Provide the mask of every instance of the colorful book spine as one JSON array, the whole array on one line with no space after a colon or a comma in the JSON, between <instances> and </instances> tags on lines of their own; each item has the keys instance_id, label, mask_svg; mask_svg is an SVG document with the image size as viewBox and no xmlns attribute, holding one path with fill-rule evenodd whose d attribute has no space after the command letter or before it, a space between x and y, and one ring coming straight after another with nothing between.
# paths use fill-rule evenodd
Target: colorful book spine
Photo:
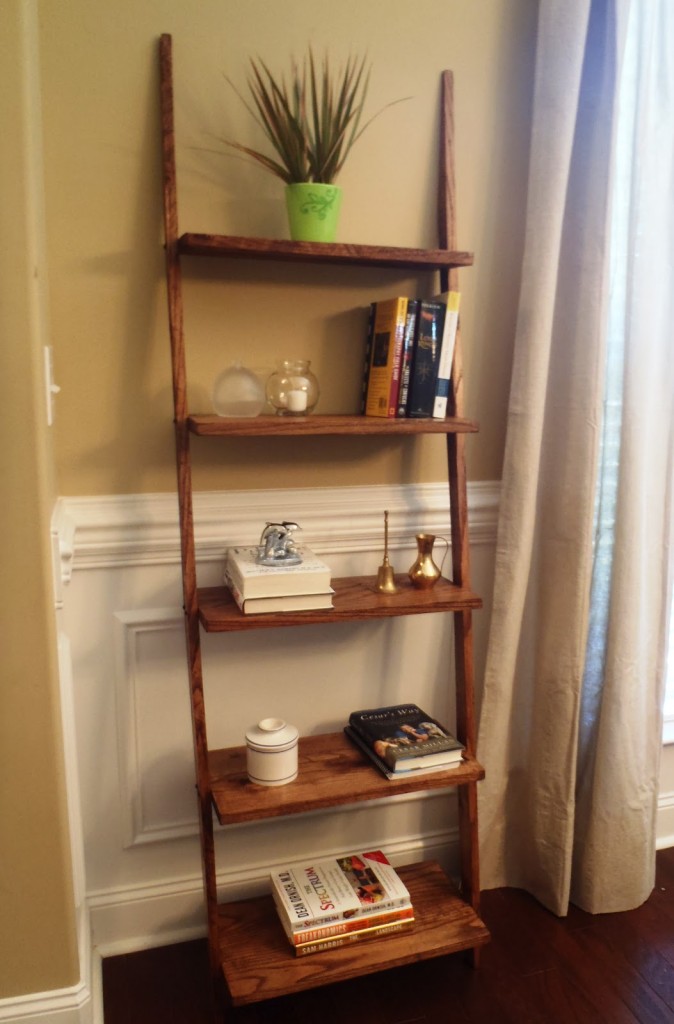
<instances>
[{"instance_id":1,"label":"colorful book spine","mask_svg":"<svg viewBox=\"0 0 674 1024\"><path fill-rule=\"evenodd\" d=\"M414 342L407 409L407 416L414 418L431 418L433 414L440 348L443 335L446 307L442 301L421 299Z\"/></svg>"},{"instance_id":2,"label":"colorful book spine","mask_svg":"<svg viewBox=\"0 0 674 1024\"><path fill-rule=\"evenodd\" d=\"M336 921L370 917L411 905L410 894L381 850L363 853L343 855L337 858L287 866L272 873L270 880L272 894L286 933L328 926Z\"/></svg>"},{"instance_id":3,"label":"colorful book spine","mask_svg":"<svg viewBox=\"0 0 674 1024\"><path fill-rule=\"evenodd\" d=\"M406 417L407 409L415 332L420 303L419 299L409 299L408 303L401 361L401 372L400 387L397 417Z\"/></svg>"},{"instance_id":4,"label":"colorful book spine","mask_svg":"<svg viewBox=\"0 0 674 1024\"><path fill-rule=\"evenodd\" d=\"M377 302L374 317L373 333L365 411L366 416L392 418L397 415L402 353L408 300L405 296Z\"/></svg>"},{"instance_id":5,"label":"colorful book spine","mask_svg":"<svg viewBox=\"0 0 674 1024\"><path fill-rule=\"evenodd\" d=\"M371 358L374 332L374 323L376 308L376 303L370 303L368 311L368 319L363 367L361 402L360 409L361 415L365 415Z\"/></svg>"},{"instance_id":6,"label":"colorful book spine","mask_svg":"<svg viewBox=\"0 0 674 1024\"><path fill-rule=\"evenodd\" d=\"M435 397L432 415L435 418L444 419L447 413L452 367L458 324L460 293L451 291L444 295L446 309L435 391Z\"/></svg>"},{"instance_id":7,"label":"colorful book spine","mask_svg":"<svg viewBox=\"0 0 674 1024\"><path fill-rule=\"evenodd\" d=\"M414 920L414 911L411 905L378 914L370 915L364 918L359 916L346 920L340 920L324 926L309 929L293 930L284 924L286 935L292 945L299 948L328 940L351 933L360 933L391 925L397 922Z\"/></svg>"},{"instance_id":8,"label":"colorful book spine","mask_svg":"<svg viewBox=\"0 0 674 1024\"><path fill-rule=\"evenodd\" d=\"M300 946L295 947L296 956L304 956L329 949L334 949L355 942L361 942L367 940L378 939L408 931L412 929L414 924L414 918L402 921L396 921L356 932L352 932Z\"/></svg>"}]
</instances>

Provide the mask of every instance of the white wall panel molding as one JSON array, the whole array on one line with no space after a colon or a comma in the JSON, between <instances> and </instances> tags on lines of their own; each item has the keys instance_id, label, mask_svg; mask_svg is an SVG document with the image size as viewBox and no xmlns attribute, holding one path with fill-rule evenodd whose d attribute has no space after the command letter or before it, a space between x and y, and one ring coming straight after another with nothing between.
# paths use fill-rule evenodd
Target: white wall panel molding
<instances>
[{"instance_id":1,"label":"white wall panel molding","mask_svg":"<svg viewBox=\"0 0 674 1024\"><path fill-rule=\"evenodd\" d=\"M115 673L120 802L125 818L125 849L142 843L163 841L197 834L196 806L189 819L175 820L157 825L148 816L144 795L143 730L141 688L143 684L142 640L150 634L156 635L161 643L162 633L184 635L184 620L181 608L161 608L114 613L115 644Z\"/></svg>"},{"instance_id":2,"label":"white wall panel molding","mask_svg":"<svg viewBox=\"0 0 674 1024\"><path fill-rule=\"evenodd\" d=\"M192 777L192 756L187 713L181 720L183 737L167 732L167 728L176 729L175 688L168 679L166 664L155 662L157 650L182 652L184 641L184 622L182 609L175 607L114 612L115 654L116 727L119 767L119 803L124 820L124 849L199 835L196 803L180 784L179 765L184 777ZM372 808L431 800L441 795L435 790L370 801L368 806ZM172 763L173 783L157 786L154 764ZM157 728L157 690L164 694L163 707L171 721ZM186 678L179 680L180 691L187 690L187 677L181 660L173 663L173 671ZM244 881L250 872L237 868L236 876Z\"/></svg>"},{"instance_id":3,"label":"white wall panel molding","mask_svg":"<svg viewBox=\"0 0 674 1024\"><path fill-rule=\"evenodd\" d=\"M357 552L381 545L384 507L390 511L390 543L392 550L408 544L411 536L421 530L443 534L449 530L446 483L424 485L296 489L263 491L207 492L194 494L194 513L197 556L200 561L220 560L224 548L234 543L257 543L262 524L260 508L266 518L294 519L302 525L304 536L310 536L312 547L324 554ZM59 498L55 509L52 527L60 555L60 579L67 584L74 570L179 563L178 508L176 494L151 494L69 498ZM469 483L468 494L471 544L492 543L495 537L499 492L498 482Z\"/></svg>"}]
</instances>

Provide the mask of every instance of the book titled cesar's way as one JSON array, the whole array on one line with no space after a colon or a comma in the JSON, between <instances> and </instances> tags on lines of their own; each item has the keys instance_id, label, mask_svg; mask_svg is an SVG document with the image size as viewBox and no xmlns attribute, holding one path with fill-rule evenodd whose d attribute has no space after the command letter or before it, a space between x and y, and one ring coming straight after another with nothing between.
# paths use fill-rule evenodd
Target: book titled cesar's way
<instances>
[{"instance_id":1,"label":"book titled cesar's way","mask_svg":"<svg viewBox=\"0 0 674 1024\"><path fill-rule=\"evenodd\" d=\"M314 929L336 922L382 914L382 912L411 906L410 894L381 850L343 855L338 858L290 865L271 874L272 896L287 935Z\"/></svg>"},{"instance_id":2,"label":"book titled cesar's way","mask_svg":"<svg viewBox=\"0 0 674 1024\"><path fill-rule=\"evenodd\" d=\"M257 563L258 547L233 547L228 549L225 567L225 582L230 586L235 585L244 601L253 598L257 598L303 594L325 594L330 591L331 575L331 568L307 548L300 549L304 561L296 565L280 566L265 566Z\"/></svg>"},{"instance_id":3,"label":"book titled cesar's way","mask_svg":"<svg viewBox=\"0 0 674 1024\"><path fill-rule=\"evenodd\" d=\"M447 767L462 760L463 745L449 731L415 704L403 704L353 712L349 718L349 726L390 769L397 770L411 762L419 768L440 765Z\"/></svg>"},{"instance_id":4,"label":"book titled cesar's way","mask_svg":"<svg viewBox=\"0 0 674 1024\"><path fill-rule=\"evenodd\" d=\"M401 361L405 330L408 299L403 296L379 301L375 303L365 410L367 416L390 418L397 416L400 385Z\"/></svg>"},{"instance_id":5,"label":"book titled cesar's way","mask_svg":"<svg viewBox=\"0 0 674 1024\"><path fill-rule=\"evenodd\" d=\"M444 752L426 755L419 758L408 758L398 761L394 768L385 762L375 751L373 747L348 725L344 727L344 734L358 749L387 779L392 780L417 777L427 774L450 770L462 764L461 751L455 752Z\"/></svg>"}]
</instances>

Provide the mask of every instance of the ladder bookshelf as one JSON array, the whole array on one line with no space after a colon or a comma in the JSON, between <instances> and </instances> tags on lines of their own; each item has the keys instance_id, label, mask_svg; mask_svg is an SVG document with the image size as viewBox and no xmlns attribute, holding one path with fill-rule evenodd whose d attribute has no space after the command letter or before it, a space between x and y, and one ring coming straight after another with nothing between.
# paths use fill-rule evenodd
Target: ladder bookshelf
<instances>
[{"instance_id":1,"label":"ladder bookshelf","mask_svg":"<svg viewBox=\"0 0 674 1024\"><path fill-rule=\"evenodd\" d=\"M477 431L477 423L464 417L460 336L454 359L450 415L445 420L379 419L353 415L292 417L222 418L188 411L181 274L183 257L276 261L296 265L300 275L304 263L391 268L393 272L410 269L439 275L441 291L456 286L458 269L472 265L472 254L456 251L451 72L442 75L438 225L438 248L428 250L361 245L293 242L280 240L179 233L175 151L171 36L160 39L160 69L165 241L186 642L210 961L214 985L223 1006L245 1004L465 949L476 964L479 949L490 937L479 916L479 878L477 828L477 784L485 773L475 758L472 614L482 601L471 589L464 447L466 434ZM243 616L225 587L198 588L196 570L192 502L191 443L196 439L239 438L287 436L345 436L351 439L422 434L442 435L446 443L451 520L452 580L441 579L431 591L414 590L406 576L396 577L400 592L386 596L373 591L372 577L349 577L332 581L336 592L332 610ZM208 742L201 651L201 631L223 633L424 614L444 612L455 636L456 735L467 748L462 767L391 782L378 775L341 733L301 738L299 748L298 780L279 788L258 787L246 780L245 748L211 749ZM357 803L402 793L452 787L458 790L461 880L457 888L436 863L426 862L399 869L415 906L415 929L377 941L354 943L307 957L295 957L276 916L271 896L218 905L213 815L225 826Z\"/></svg>"}]
</instances>

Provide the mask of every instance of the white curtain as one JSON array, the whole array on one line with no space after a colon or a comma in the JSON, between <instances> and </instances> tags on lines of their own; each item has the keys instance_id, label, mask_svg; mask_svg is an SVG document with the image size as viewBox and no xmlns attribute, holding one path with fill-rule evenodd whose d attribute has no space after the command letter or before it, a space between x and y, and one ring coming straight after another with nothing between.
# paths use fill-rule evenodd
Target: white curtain
<instances>
[{"instance_id":1,"label":"white curtain","mask_svg":"<svg viewBox=\"0 0 674 1024\"><path fill-rule=\"evenodd\" d=\"M511 391L497 548L493 610L477 750L488 774L480 789L482 888L507 885L525 888L557 914L566 913L570 899L594 913L640 905L652 889L666 627L671 589L674 307L674 26L671 0L540 0L524 262Z\"/></svg>"}]
</instances>

